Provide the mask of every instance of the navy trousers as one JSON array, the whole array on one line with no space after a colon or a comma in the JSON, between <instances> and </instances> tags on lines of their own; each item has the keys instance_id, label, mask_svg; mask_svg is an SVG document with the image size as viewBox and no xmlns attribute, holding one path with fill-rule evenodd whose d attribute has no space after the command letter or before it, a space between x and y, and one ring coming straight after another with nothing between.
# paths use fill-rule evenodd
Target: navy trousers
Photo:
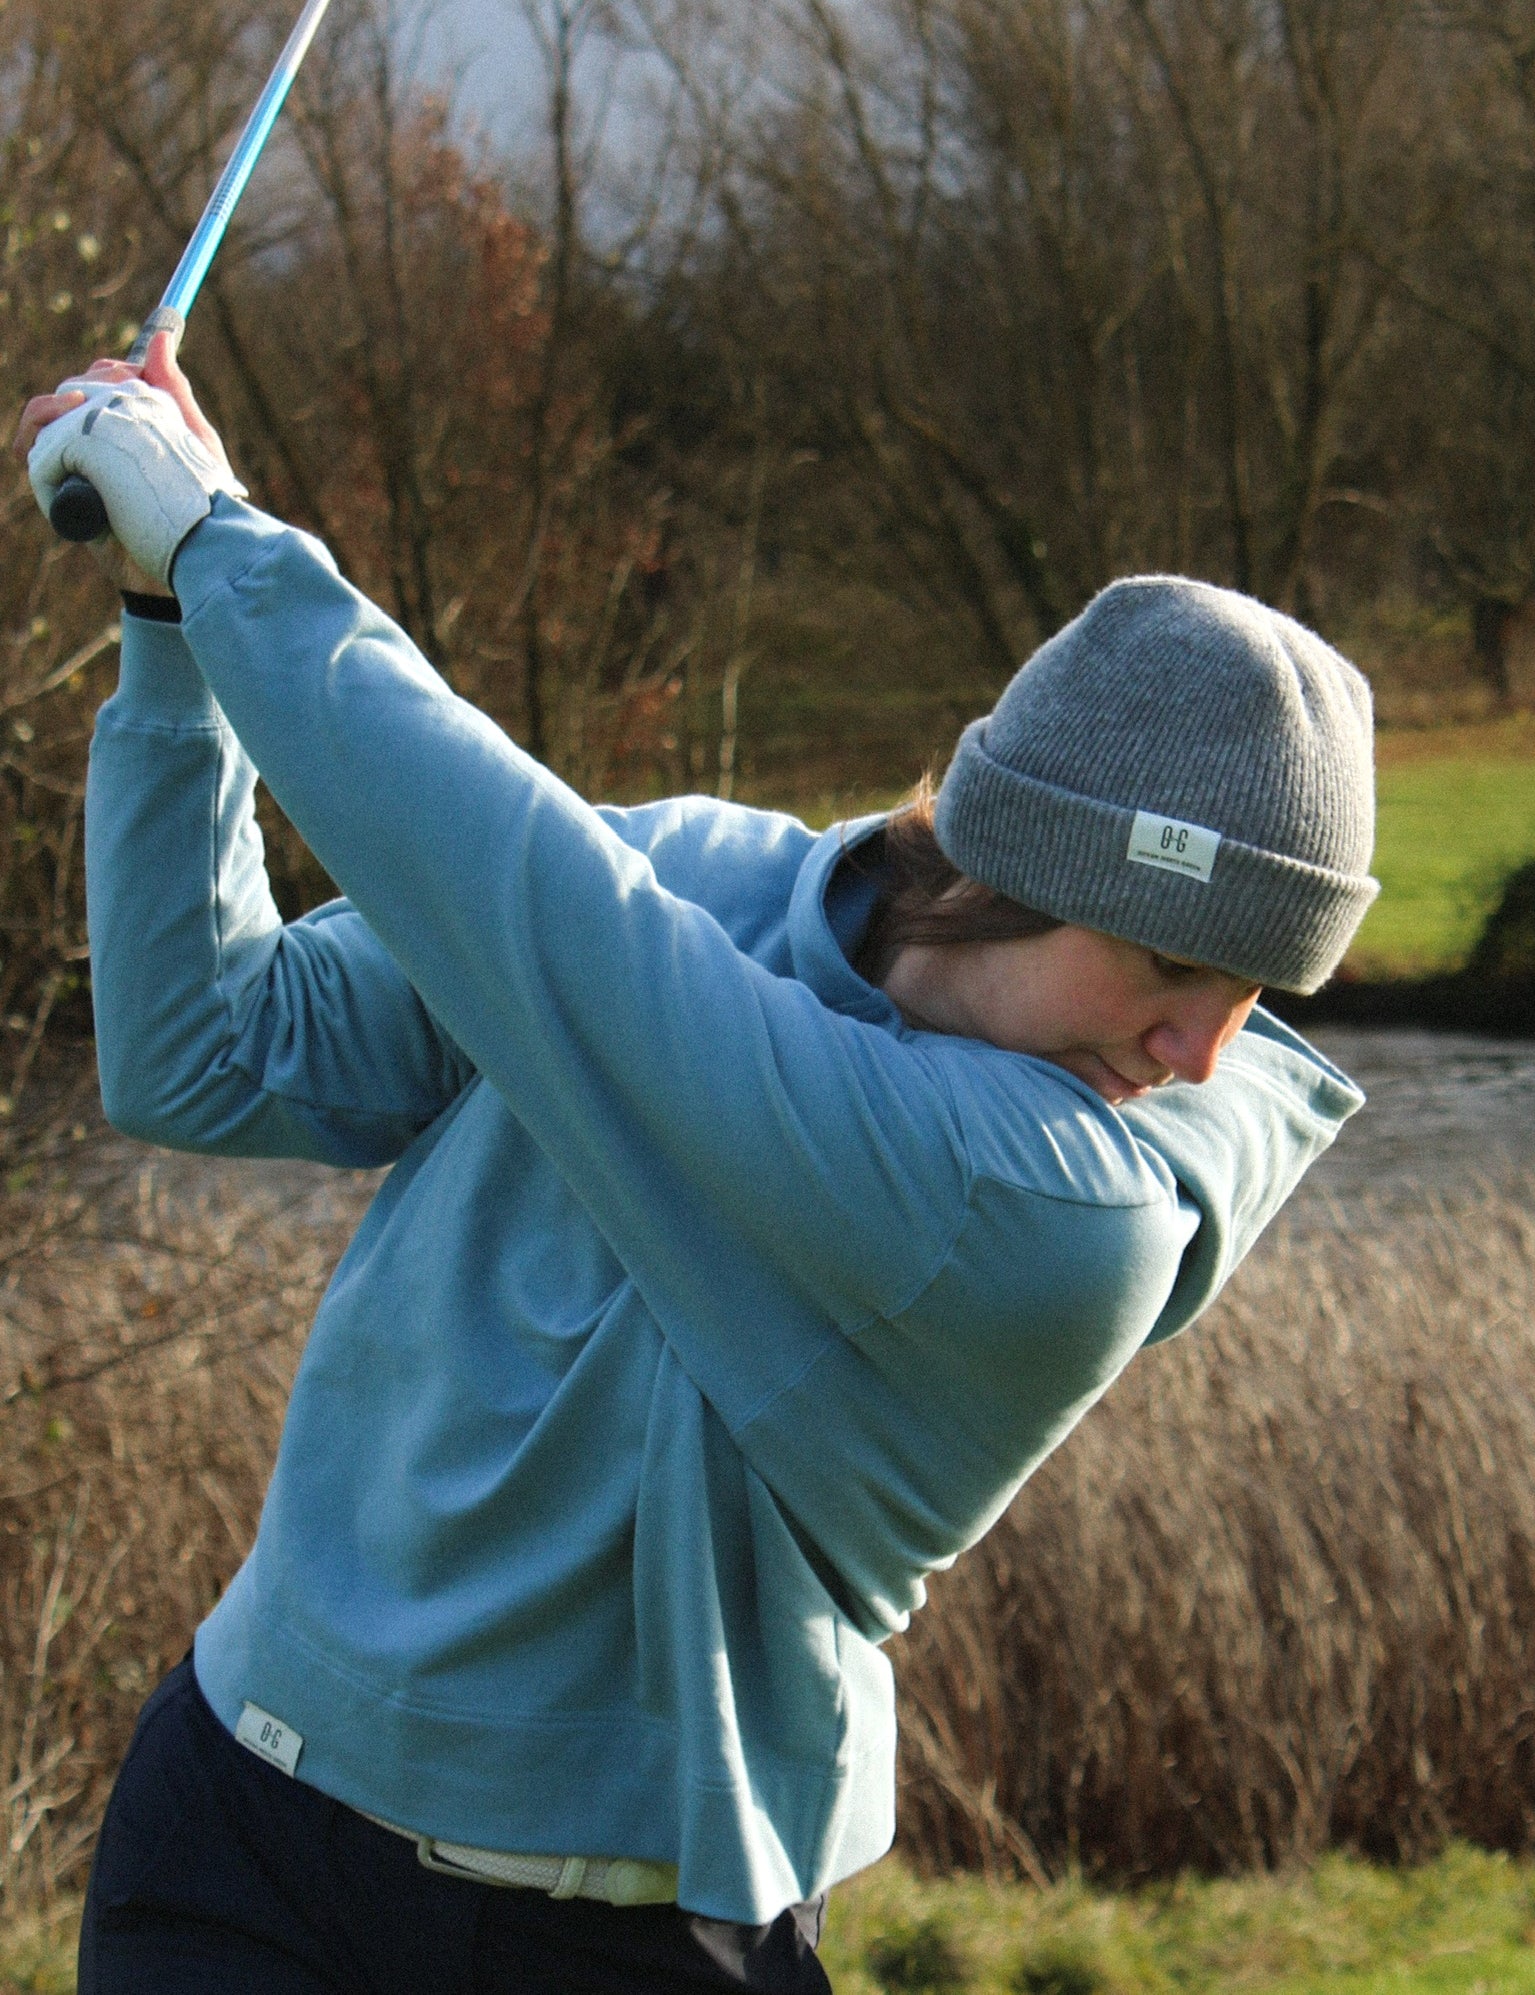
<instances>
[{"instance_id":1,"label":"navy trousers","mask_svg":"<svg viewBox=\"0 0 1535 1995\"><path fill-rule=\"evenodd\" d=\"M188 1659L164 1681L146 1704L108 1807L91 1873L81 1937L78 1995L655 1995L745 1989L784 1995L829 1995L830 1984L815 1955L822 1904L791 1908L769 1926L751 1927L702 1918L671 1905L622 1908L444 1877L421 1866L412 1844L260 1760L236 1743L205 1702Z\"/></svg>"}]
</instances>

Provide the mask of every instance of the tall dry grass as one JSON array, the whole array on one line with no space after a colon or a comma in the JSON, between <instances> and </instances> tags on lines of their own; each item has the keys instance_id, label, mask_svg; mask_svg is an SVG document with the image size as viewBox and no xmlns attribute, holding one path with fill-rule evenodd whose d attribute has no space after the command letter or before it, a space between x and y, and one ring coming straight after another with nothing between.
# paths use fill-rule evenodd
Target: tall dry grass
<instances>
[{"instance_id":1,"label":"tall dry grass","mask_svg":"<svg viewBox=\"0 0 1535 1995\"><path fill-rule=\"evenodd\" d=\"M1340 1842L1389 1858L1423 1856L1450 1834L1513 1850L1531 1845L1535 1801L1535 1184L1433 1199L1401 1187L1318 1224L1279 1224L1193 1335L1142 1356L966 1563L934 1584L932 1605L900 1646L904 1845L928 1867L987 1865L1053 1875L1074 1864L1120 1877L1288 1863Z\"/></svg>"},{"instance_id":2,"label":"tall dry grass","mask_svg":"<svg viewBox=\"0 0 1535 1995\"><path fill-rule=\"evenodd\" d=\"M919 1862L1054 1874L1072 1863L1119 1875L1287 1862L1340 1839L1379 1853L1419 1854L1450 1832L1514 1848L1535 1841L1535 1696L1528 1653L1535 1622L1535 1394L1531 1387L1535 1187L1512 1187L1441 1204L1409 1194L1272 1234L1196 1334L1141 1359L968 1562L935 1584L933 1605L897 1648L903 1712L902 1840ZM145 1691L182 1650L252 1535L293 1366L321 1287L371 1188L368 1178L167 1158L112 1137L96 1118L88 1071L45 1074L30 1129L13 1137L0 1214L0 1889L13 1905L78 1881L110 1779Z\"/></svg>"},{"instance_id":3,"label":"tall dry grass","mask_svg":"<svg viewBox=\"0 0 1535 1995\"><path fill-rule=\"evenodd\" d=\"M79 1881L111 1779L146 1691L178 1657L240 1560L254 1530L296 1358L325 1281L368 1197L369 1178L286 1166L210 1166L119 1140L100 1124L91 1072L47 1076L29 1128L12 1137L0 1214L0 1902L15 1906Z\"/></svg>"}]
</instances>

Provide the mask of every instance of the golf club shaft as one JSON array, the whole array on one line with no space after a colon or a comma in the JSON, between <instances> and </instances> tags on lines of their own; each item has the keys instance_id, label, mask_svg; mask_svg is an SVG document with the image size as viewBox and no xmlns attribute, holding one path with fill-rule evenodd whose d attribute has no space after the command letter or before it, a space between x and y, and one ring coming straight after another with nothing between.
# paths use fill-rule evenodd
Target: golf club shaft
<instances>
[{"instance_id":1,"label":"golf club shaft","mask_svg":"<svg viewBox=\"0 0 1535 1995\"><path fill-rule=\"evenodd\" d=\"M168 330L179 347L187 317L331 0L308 0L219 179L157 309L147 318L127 356L130 364L141 366L154 335ZM93 540L110 530L105 508L89 481L72 476L63 482L50 509L50 522L63 539L82 542Z\"/></svg>"}]
</instances>

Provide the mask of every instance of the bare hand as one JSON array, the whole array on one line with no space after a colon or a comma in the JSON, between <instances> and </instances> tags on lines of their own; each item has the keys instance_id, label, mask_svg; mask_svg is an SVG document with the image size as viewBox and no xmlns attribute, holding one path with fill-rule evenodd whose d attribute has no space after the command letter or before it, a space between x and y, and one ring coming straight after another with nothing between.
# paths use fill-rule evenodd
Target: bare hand
<instances>
[{"instance_id":1,"label":"bare hand","mask_svg":"<svg viewBox=\"0 0 1535 1995\"><path fill-rule=\"evenodd\" d=\"M137 378L172 395L190 429L226 469L229 462L220 437L202 412L176 356L176 343L171 333L156 334L141 368L117 359L98 359L80 379L111 384ZM24 465L40 431L87 399L80 388L32 398L23 412L12 447L14 457ZM90 544L92 554L117 587L142 594L166 596L170 593L133 563L109 534Z\"/></svg>"}]
</instances>

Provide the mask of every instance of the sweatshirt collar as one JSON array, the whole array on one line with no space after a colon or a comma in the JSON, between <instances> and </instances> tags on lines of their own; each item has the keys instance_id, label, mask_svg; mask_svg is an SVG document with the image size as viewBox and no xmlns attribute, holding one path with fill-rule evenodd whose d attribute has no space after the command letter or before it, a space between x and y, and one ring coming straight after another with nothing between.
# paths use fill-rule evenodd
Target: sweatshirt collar
<instances>
[{"instance_id":1,"label":"sweatshirt collar","mask_svg":"<svg viewBox=\"0 0 1535 1995\"><path fill-rule=\"evenodd\" d=\"M843 860L885 828L889 813L881 812L832 826L812 846L797 876L788 912L788 934L795 975L829 1007L871 1023L899 1030L903 1022L894 1001L855 972L849 959L861 939L878 894L878 881L849 867L837 874Z\"/></svg>"}]
</instances>

